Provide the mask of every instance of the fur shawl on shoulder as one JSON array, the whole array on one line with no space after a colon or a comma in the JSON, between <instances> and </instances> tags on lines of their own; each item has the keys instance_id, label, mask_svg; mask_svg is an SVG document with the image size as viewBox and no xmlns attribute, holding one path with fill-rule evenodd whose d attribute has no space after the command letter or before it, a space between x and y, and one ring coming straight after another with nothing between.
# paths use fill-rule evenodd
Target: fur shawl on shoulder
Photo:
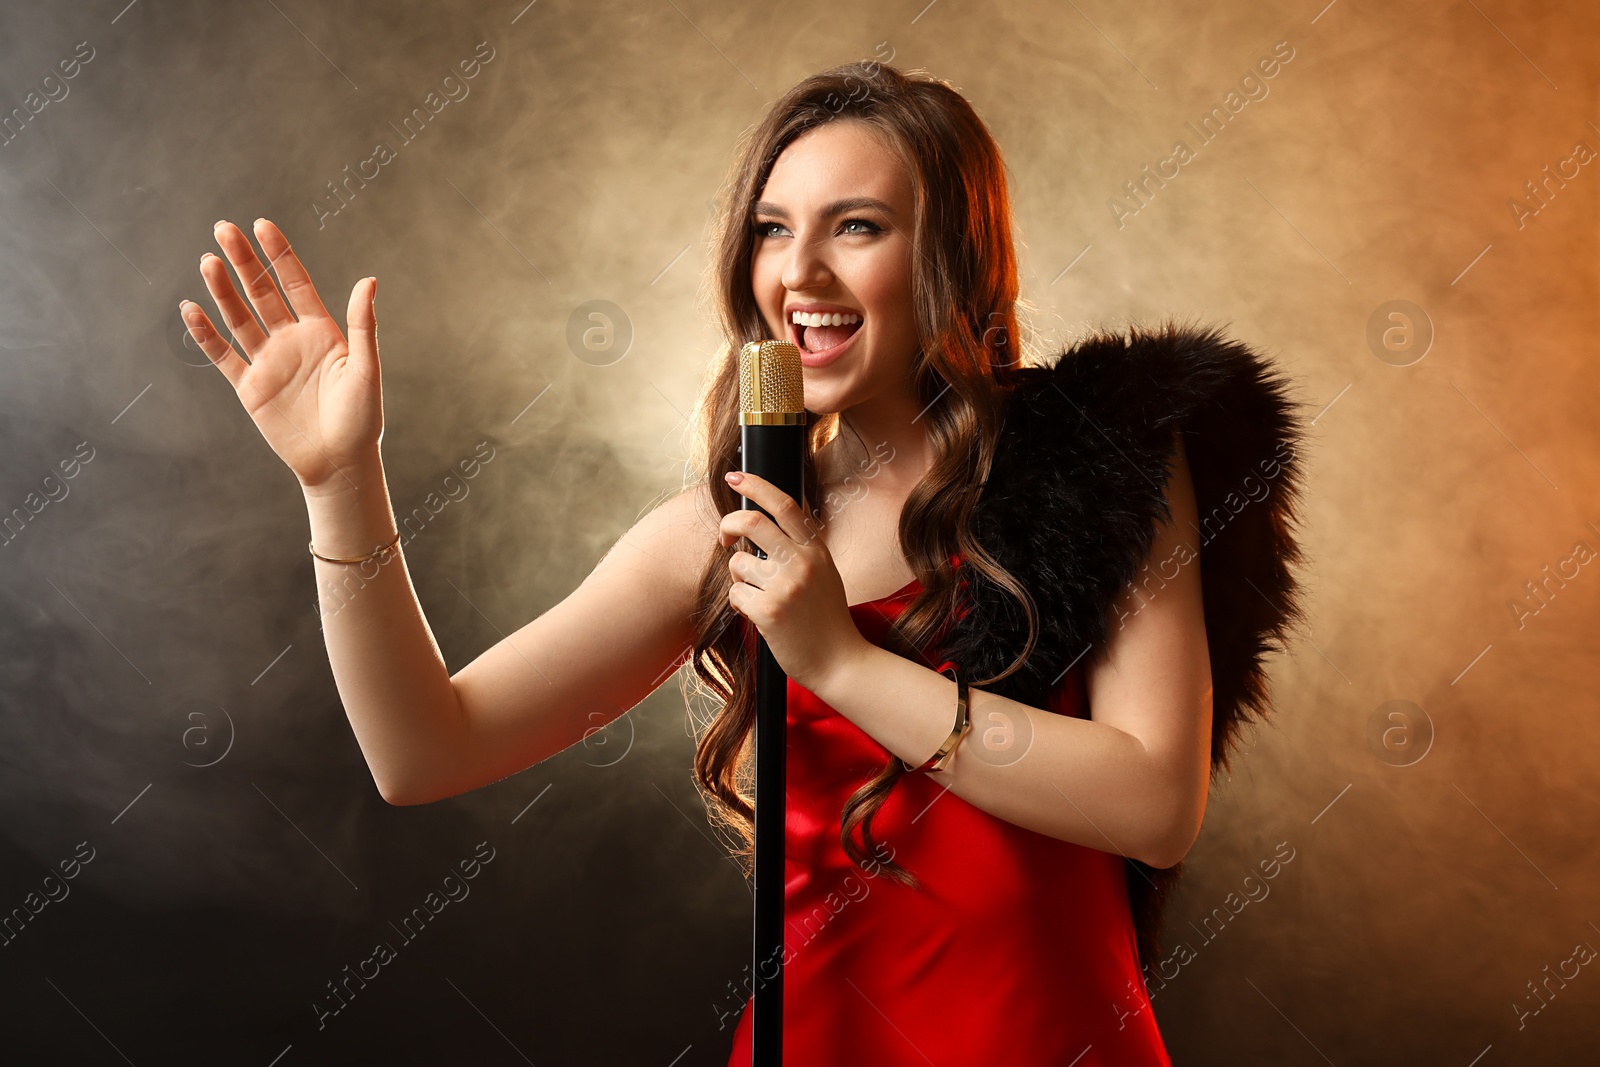
<instances>
[{"instance_id":1,"label":"fur shawl on shoulder","mask_svg":"<svg viewBox=\"0 0 1600 1067\"><path fill-rule=\"evenodd\" d=\"M1303 562L1293 532L1302 473L1299 455L1303 430L1288 384L1261 356L1215 329L1165 325L1151 331L1136 326L1127 335L1099 333L1069 347L1049 366L1025 368L1008 404L998 453L974 511L973 535L1031 594L1040 617L1037 644L1022 669L985 689L1036 707L1045 707L1051 687L1073 663L1088 664L1114 627L1112 601L1132 581L1149 597L1182 561L1148 559L1158 523L1170 515L1165 496L1176 431L1181 432L1195 490L1200 529L1196 532L1213 691L1211 762L1213 782L1224 769L1243 722L1264 719L1271 709L1263 657L1279 651L1303 613L1293 567ZM1017 602L973 569L965 577L964 612L946 631L938 646L974 682L1001 674L1027 645L1028 621ZM1155 966L1162 907L1182 865L1160 870L1128 857L1126 873L1142 964Z\"/></svg>"}]
</instances>

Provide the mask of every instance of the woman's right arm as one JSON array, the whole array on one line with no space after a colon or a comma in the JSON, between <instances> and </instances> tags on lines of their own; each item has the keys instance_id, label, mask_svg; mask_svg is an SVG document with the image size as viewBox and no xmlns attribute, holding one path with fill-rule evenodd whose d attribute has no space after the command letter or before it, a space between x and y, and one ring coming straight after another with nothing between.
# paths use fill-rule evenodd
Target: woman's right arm
<instances>
[{"instance_id":1,"label":"woman's right arm","mask_svg":"<svg viewBox=\"0 0 1600 1067\"><path fill-rule=\"evenodd\" d=\"M717 542L719 522L704 486L666 500L628 531L573 593L451 677L423 615L399 551L362 565L314 561L329 658L342 702L381 794L392 804L422 803L475 789L542 761L634 707L691 652L697 581ZM358 558L391 541L397 531L381 465L382 403L374 305L376 279L358 281L348 301L348 343L280 230L263 218L254 230L273 268L270 274L240 229L220 222L214 234L245 289L242 296L219 257L202 257L200 270L233 343L196 304L180 302L180 312L199 346L221 371L269 445L296 475L305 494L314 549L323 557Z\"/></svg>"},{"instance_id":2,"label":"woman's right arm","mask_svg":"<svg viewBox=\"0 0 1600 1067\"><path fill-rule=\"evenodd\" d=\"M564 750L637 705L685 660L693 644L692 615L701 571L718 530L704 486L679 493L651 511L624 534L574 592L450 676L420 608L402 556L362 566L315 561L326 645L339 695L381 795L391 804L420 804L468 792L528 768ZM362 488L306 495L316 551L327 556L360 556L389 541L395 528L378 466L351 479Z\"/></svg>"}]
</instances>

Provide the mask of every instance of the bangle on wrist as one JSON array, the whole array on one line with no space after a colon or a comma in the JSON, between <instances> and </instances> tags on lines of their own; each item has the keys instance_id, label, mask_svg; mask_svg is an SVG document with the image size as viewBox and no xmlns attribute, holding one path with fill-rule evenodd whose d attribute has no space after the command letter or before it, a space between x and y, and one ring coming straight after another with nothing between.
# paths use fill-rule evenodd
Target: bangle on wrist
<instances>
[{"instance_id":1,"label":"bangle on wrist","mask_svg":"<svg viewBox=\"0 0 1600 1067\"><path fill-rule=\"evenodd\" d=\"M330 558L317 553L312 542L308 542L308 549L313 556L326 562L340 564L347 564L364 562L376 558L382 564L390 553L396 551L396 546L400 538L398 531L394 538L388 544L377 548L366 556L346 558Z\"/></svg>"},{"instance_id":2,"label":"bangle on wrist","mask_svg":"<svg viewBox=\"0 0 1600 1067\"><path fill-rule=\"evenodd\" d=\"M902 764L907 772L942 771L950 760L960 742L970 728L968 686L966 679L961 676L959 668L952 666L953 676L957 684L956 718L951 733L933 756L919 767L914 767L902 760Z\"/></svg>"}]
</instances>

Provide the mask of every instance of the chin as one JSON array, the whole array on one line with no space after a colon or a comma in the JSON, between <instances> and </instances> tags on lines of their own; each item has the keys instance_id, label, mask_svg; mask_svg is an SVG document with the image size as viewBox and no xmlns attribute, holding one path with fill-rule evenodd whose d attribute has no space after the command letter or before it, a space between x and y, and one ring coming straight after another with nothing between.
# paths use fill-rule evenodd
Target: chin
<instances>
[{"instance_id":1,"label":"chin","mask_svg":"<svg viewBox=\"0 0 1600 1067\"><path fill-rule=\"evenodd\" d=\"M849 391L832 384L824 386L811 379L812 371L806 370L803 382L805 409L817 415L825 415L834 414L848 409L852 402L849 397Z\"/></svg>"}]
</instances>

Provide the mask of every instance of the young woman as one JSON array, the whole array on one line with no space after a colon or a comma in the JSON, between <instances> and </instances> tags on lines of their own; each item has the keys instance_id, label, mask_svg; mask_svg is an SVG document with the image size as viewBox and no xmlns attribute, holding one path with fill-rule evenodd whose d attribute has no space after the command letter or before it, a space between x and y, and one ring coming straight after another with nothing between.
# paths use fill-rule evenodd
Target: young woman
<instances>
[{"instance_id":1,"label":"young woman","mask_svg":"<svg viewBox=\"0 0 1600 1067\"><path fill-rule=\"evenodd\" d=\"M721 707L700 733L694 771L714 813L751 854L755 632L762 634L790 679L784 1049L793 1064L1167 1064L1150 999L1165 976L1156 941L1160 905L1200 827L1208 790L1245 715L1268 710L1262 659L1298 617L1293 519L1298 425L1280 382L1248 348L1203 329L1095 333L1047 365L1026 365L1018 325L1018 279L1003 161L986 127L959 93L940 80L866 62L820 73L793 87L745 139L730 173L712 267L725 341L701 407L704 478L644 516L561 603L450 676L405 572L379 455L382 409L371 278L350 294L347 345L280 230L260 219L255 233L283 285L287 307L241 231L219 222L217 237L262 321L258 326L219 259L202 260L201 273L248 365L192 303L180 307L194 334L305 491L329 656L345 709L382 795L393 804L424 803L484 786L557 754L593 729L596 702L622 715L686 661ZM812 441L800 503L739 470L737 354L745 340L787 337L801 346ZM749 1000L743 995L730 1064L749 1063ZM741 494L772 514L740 509Z\"/></svg>"}]
</instances>

